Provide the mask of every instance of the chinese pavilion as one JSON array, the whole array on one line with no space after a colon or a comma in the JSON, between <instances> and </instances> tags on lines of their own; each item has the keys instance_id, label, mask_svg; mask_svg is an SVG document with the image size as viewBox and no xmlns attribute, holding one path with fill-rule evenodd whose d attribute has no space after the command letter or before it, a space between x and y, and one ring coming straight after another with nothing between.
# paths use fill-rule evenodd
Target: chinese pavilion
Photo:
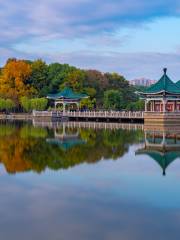
<instances>
[{"instance_id":1,"label":"chinese pavilion","mask_svg":"<svg viewBox=\"0 0 180 240\"><path fill-rule=\"evenodd\" d=\"M161 77L159 81L152 85L143 92L141 92L137 93L141 96L141 98L145 100L145 112L144 116L145 122L153 122L151 121L161 122L161 123L166 121L169 122L176 122L180 124L180 82L174 83L167 75L167 70L165 67L163 76Z\"/></svg>"},{"instance_id":2,"label":"chinese pavilion","mask_svg":"<svg viewBox=\"0 0 180 240\"><path fill-rule=\"evenodd\" d=\"M71 88L65 88L65 89L58 93L54 94L50 94L46 97L49 99L54 100L56 109L57 105L62 105L63 107L63 112L65 112L67 104L68 105L74 104L78 107L76 108L79 109L80 101L85 98L89 98L88 97L86 94L82 94L73 92Z\"/></svg>"}]
</instances>

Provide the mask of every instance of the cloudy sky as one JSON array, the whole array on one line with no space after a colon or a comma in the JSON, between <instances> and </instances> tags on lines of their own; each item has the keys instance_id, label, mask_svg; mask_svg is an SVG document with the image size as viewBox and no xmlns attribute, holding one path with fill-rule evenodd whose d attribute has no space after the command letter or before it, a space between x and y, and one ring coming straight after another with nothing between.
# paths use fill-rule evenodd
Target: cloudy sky
<instances>
[{"instance_id":1,"label":"cloudy sky","mask_svg":"<svg viewBox=\"0 0 180 240\"><path fill-rule=\"evenodd\" d=\"M74 0L0 0L0 64L3 65L8 57L14 57L31 59L42 58L49 62L57 61L63 63L68 63L83 68L98 69L102 71L119 72L129 79L140 77L146 77L155 79L159 79L163 67L167 67L170 76L175 81L180 79L180 0Z\"/></svg>"}]
</instances>

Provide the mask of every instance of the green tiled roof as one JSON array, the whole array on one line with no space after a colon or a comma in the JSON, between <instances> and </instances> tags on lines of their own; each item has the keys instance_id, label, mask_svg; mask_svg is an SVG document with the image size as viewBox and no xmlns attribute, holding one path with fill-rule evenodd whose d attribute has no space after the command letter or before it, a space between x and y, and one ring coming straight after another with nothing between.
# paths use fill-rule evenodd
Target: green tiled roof
<instances>
[{"instance_id":1,"label":"green tiled roof","mask_svg":"<svg viewBox=\"0 0 180 240\"><path fill-rule=\"evenodd\" d=\"M73 92L71 88L66 88L64 89L60 92L56 94L49 94L47 97L50 99L55 99L53 100L61 98L69 99L73 99L77 100L80 99L89 97L85 94L77 93Z\"/></svg>"},{"instance_id":2,"label":"green tiled roof","mask_svg":"<svg viewBox=\"0 0 180 240\"><path fill-rule=\"evenodd\" d=\"M180 94L180 82L179 84L179 88L178 85L171 80L167 75L166 73L166 69L164 69L164 74L158 82L152 85L143 92L145 94L154 94L164 92L174 94Z\"/></svg>"},{"instance_id":3,"label":"green tiled roof","mask_svg":"<svg viewBox=\"0 0 180 240\"><path fill-rule=\"evenodd\" d=\"M176 81L176 86L180 88L180 79L177 83Z\"/></svg>"}]
</instances>

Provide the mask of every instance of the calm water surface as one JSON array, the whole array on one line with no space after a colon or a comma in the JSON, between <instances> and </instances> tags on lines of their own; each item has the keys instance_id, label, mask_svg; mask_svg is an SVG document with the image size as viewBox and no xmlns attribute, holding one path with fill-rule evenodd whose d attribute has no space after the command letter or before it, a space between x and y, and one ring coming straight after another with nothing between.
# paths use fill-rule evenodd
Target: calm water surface
<instances>
[{"instance_id":1,"label":"calm water surface","mask_svg":"<svg viewBox=\"0 0 180 240\"><path fill-rule=\"evenodd\" d=\"M149 130L144 132L143 126L91 124L91 127L75 123L67 124L49 124L43 127L38 123L10 123L0 122L0 217L0 239L5 240L33 240L62 240L66 239L89 240L117 240L121 239L126 240L179 239L180 233L180 136L176 133ZM104 129L96 129L100 126Z\"/></svg>"}]
</instances>

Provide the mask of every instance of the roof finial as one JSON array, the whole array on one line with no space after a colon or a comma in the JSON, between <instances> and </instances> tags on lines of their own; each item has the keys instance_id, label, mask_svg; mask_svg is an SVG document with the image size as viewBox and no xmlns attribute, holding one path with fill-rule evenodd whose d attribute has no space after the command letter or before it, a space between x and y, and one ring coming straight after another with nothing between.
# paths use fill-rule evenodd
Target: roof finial
<instances>
[{"instance_id":1,"label":"roof finial","mask_svg":"<svg viewBox=\"0 0 180 240\"><path fill-rule=\"evenodd\" d=\"M167 72L167 68L164 68L165 69L163 69L165 76Z\"/></svg>"}]
</instances>

